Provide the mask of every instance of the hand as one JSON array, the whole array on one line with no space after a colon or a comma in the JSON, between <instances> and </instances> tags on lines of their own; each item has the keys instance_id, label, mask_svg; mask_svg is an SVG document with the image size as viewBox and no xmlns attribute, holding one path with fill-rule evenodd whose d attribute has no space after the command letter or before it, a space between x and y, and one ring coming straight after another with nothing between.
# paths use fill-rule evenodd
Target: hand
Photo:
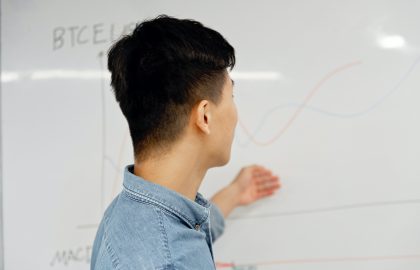
<instances>
[{"instance_id":1,"label":"hand","mask_svg":"<svg viewBox=\"0 0 420 270\"><path fill-rule=\"evenodd\" d=\"M242 168L236 177L231 184L233 186L237 189L238 199L238 206L242 206L247 205L256 201L262 198L272 195L275 191L281 187L281 183L279 177L275 175L273 175L271 171L267 169L262 166L256 165L253 165Z\"/></svg>"},{"instance_id":2,"label":"hand","mask_svg":"<svg viewBox=\"0 0 420 270\"><path fill-rule=\"evenodd\" d=\"M256 201L259 199L272 195L275 191L281 187L281 183L278 176L273 175L271 171L261 166L253 165L242 168L234 180L227 186L215 194L210 200L219 207L225 218L230 214L232 210L238 206L243 206Z\"/></svg>"}]
</instances>

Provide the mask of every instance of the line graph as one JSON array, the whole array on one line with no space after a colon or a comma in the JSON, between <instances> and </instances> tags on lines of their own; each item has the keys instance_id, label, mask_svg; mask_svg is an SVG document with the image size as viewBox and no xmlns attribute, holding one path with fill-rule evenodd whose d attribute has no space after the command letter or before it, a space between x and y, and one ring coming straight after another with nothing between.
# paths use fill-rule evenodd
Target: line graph
<instances>
[{"instance_id":1,"label":"line graph","mask_svg":"<svg viewBox=\"0 0 420 270\"><path fill-rule=\"evenodd\" d=\"M249 139L255 143L263 145L270 144L276 140L288 130L304 109L311 110L337 117L356 117L375 109L377 107L392 94L399 89L401 85L415 69L420 62L419 56L403 74L392 88L387 93L382 96L373 104L367 108L358 112L347 114L342 114L330 112L308 105L313 96L318 92L327 81L342 72L361 64L361 61L355 61L345 64L334 69L325 75L311 90L306 96L302 103L298 104L289 104L275 107L264 115L263 120L252 134L248 130ZM370 207L387 206L401 204L420 204L420 199L414 199L412 200L388 201L358 203L326 207L288 211L268 214L232 216L227 219L231 220L240 219L265 218L287 216L294 215L311 214L325 212L339 211ZM129 136L128 129L124 135L119 150L118 158L116 162L106 154L105 143L106 145L105 130L105 100L103 95L105 91L105 79L101 78L102 107L103 111L102 119L103 123L103 149L102 154L103 156L101 170L101 211L103 211L104 203L106 199L104 170L105 162L109 163L115 171L115 175L112 184L111 190L113 195L117 192L118 184L121 177L123 155ZM270 140L262 143L256 140L255 136L264 124L266 118L272 113L277 110L286 107L296 107L297 109L292 116L277 134ZM99 224L83 224L76 227L79 229L86 228L94 228ZM104 69L103 60L103 51L98 54L99 63L102 71Z\"/></svg>"},{"instance_id":2,"label":"line graph","mask_svg":"<svg viewBox=\"0 0 420 270\"><path fill-rule=\"evenodd\" d=\"M285 133L301 113L305 106L313 97L326 82L341 72L353 67L362 63L361 61L354 61L338 67L331 71L326 75L317 83L313 89L311 89L297 109L294 113L289 119L286 123L274 137L264 142L258 141L255 137L243 123L242 121L238 121L240 125L244 131L255 144L263 146L272 144L275 141Z\"/></svg>"},{"instance_id":3,"label":"line graph","mask_svg":"<svg viewBox=\"0 0 420 270\"><path fill-rule=\"evenodd\" d=\"M333 117L346 118L352 118L364 115L376 109L395 92L400 89L402 84L413 72L420 62L420 57L417 57L409 67L406 72L403 73L397 81L385 94L381 96L371 105L361 110L350 113L339 113L330 111L314 106L308 105L309 102L325 83L340 73L362 63L361 61L355 61L336 68L331 71L321 79L307 95L301 103L288 103L277 106L269 110L264 114L255 130L252 133L242 120L239 121L239 125L247 136L248 140L244 143L239 144L245 146L252 142L260 146L266 146L272 144L277 140L287 131L302 112L303 110L307 110ZM286 123L275 136L266 141L261 141L256 138L270 115L279 110L289 108L296 108L296 110Z\"/></svg>"}]
</instances>

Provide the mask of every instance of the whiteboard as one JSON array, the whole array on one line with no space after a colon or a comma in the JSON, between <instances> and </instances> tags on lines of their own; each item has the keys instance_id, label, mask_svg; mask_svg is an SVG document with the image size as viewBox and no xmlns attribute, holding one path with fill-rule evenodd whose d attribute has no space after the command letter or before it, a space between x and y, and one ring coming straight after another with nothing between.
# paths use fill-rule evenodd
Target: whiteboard
<instances>
[{"instance_id":1,"label":"whiteboard","mask_svg":"<svg viewBox=\"0 0 420 270\"><path fill-rule=\"evenodd\" d=\"M242 166L257 163L270 168L281 177L284 187L273 196L246 207L236 209L226 221L226 232L215 244L214 248L218 269L356 270L420 269L420 122L418 118L420 114L420 35L419 1L246 1L79 1L44 1L2 0L1 5L1 146L4 270L41 269L88 269L93 240L104 209L121 189L123 167L133 162L131 143L126 122L112 94L106 63L106 52L114 40L133 29L136 22L162 14L194 19L220 32L236 49L237 65L231 75L235 82L235 97L240 119L236 131L229 166L210 170L199 191L209 197L232 180Z\"/></svg>"}]
</instances>

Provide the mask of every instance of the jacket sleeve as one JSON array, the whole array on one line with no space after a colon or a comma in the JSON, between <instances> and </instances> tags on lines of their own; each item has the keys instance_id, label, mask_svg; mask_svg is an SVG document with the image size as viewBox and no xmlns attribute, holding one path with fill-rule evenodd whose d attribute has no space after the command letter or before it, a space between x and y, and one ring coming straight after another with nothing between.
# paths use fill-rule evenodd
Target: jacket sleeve
<instances>
[{"instance_id":1,"label":"jacket sleeve","mask_svg":"<svg viewBox=\"0 0 420 270\"><path fill-rule=\"evenodd\" d=\"M212 202L211 201L210 216L210 229L213 243L223 234L225 227L225 219L221 211L217 206L217 205Z\"/></svg>"}]
</instances>

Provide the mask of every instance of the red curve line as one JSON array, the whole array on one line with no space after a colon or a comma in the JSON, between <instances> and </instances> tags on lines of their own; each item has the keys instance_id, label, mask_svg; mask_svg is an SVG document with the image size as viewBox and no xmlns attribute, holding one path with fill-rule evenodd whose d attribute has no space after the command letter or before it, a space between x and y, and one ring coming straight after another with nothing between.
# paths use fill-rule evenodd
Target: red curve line
<instances>
[{"instance_id":1,"label":"red curve line","mask_svg":"<svg viewBox=\"0 0 420 270\"><path fill-rule=\"evenodd\" d=\"M310 100L321 87L330 79L339 73L354 66L363 63L360 61L355 61L336 68L330 72L319 81L311 91L307 94L302 103L295 112L292 116L279 132L271 139L265 142L259 142L240 119L239 121L240 125L245 132L256 145L265 146L271 144L284 134L296 119Z\"/></svg>"},{"instance_id":2,"label":"red curve line","mask_svg":"<svg viewBox=\"0 0 420 270\"><path fill-rule=\"evenodd\" d=\"M341 257L309 258L297 259L281 260L265 262L261 262L246 264L239 265L232 263L227 263L217 262L215 266L219 269L224 268L229 268L254 265L257 266L269 265L290 264L318 263L343 262L366 261L374 261L397 260L406 260L411 259L420 260L420 254L414 254L412 255L402 255L380 256L376 256L354 257Z\"/></svg>"}]
</instances>

